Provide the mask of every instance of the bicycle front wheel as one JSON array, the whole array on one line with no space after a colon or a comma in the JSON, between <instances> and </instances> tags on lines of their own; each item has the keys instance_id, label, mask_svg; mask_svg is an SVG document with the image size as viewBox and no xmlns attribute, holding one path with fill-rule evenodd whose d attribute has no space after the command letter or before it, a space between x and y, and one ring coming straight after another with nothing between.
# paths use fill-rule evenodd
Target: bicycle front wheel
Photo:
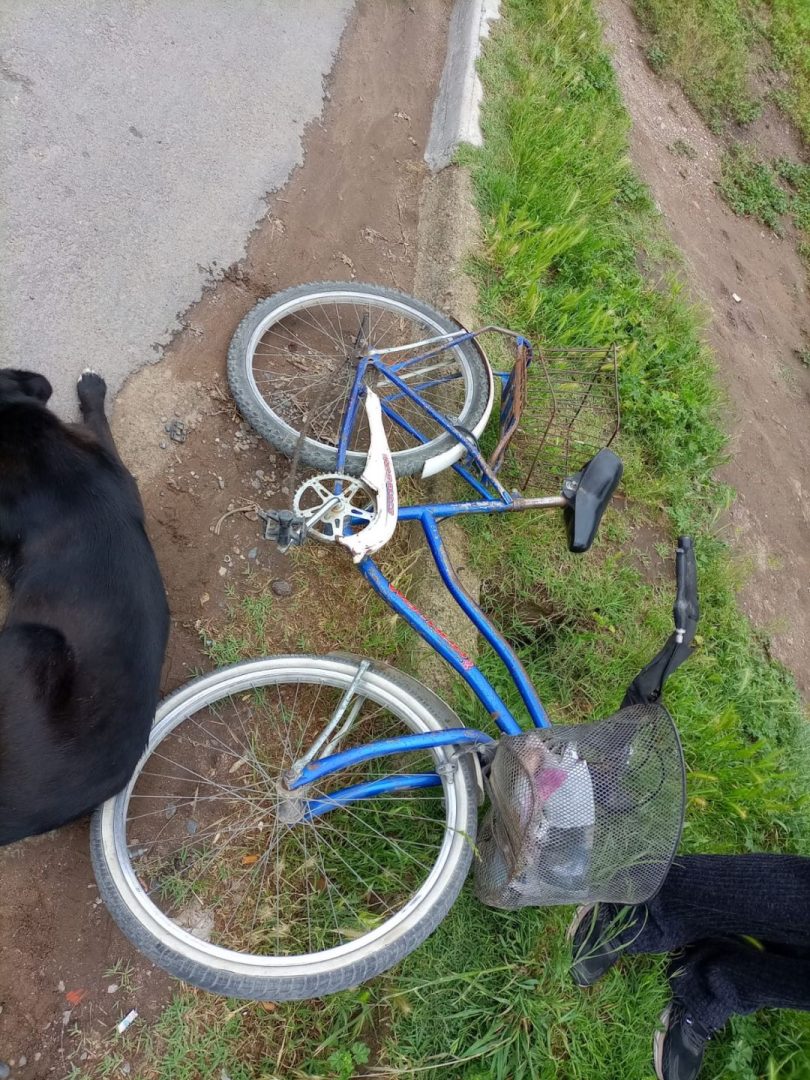
<instances>
[{"instance_id":1,"label":"bicycle front wheel","mask_svg":"<svg viewBox=\"0 0 810 1080\"><path fill-rule=\"evenodd\" d=\"M92 858L101 895L120 928L140 950L173 975L211 992L270 1001L318 997L358 984L387 969L418 946L446 915L469 872L476 827L476 781L469 755L455 755L452 747L416 752L354 766L306 788L306 799L329 797L340 789L387 775L440 771L440 786L386 793L305 820L279 780L317 737L341 700L354 718L344 739L354 746L383 738L459 725L453 711L421 684L384 664L372 663L360 675L349 701L343 700L361 668L356 657L298 655L271 657L234 665L192 682L174 694L159 709L147 749L128 787L96 812L91 828Z\"/></svg>"},{"instance_id":2,"label":"bicycle front wheel","mask_svg":"<svg viewBox=\"0 0 810 1080\"><path fill-rule=\"evenodd\" d=\"M460 325L422 302L394 290L366 284L329 282L295 287L262 301L244 318L233 337L228 354L228 382L241 413L269 443L289 457L297 453L302 463L321 472L334 472L342 417L354 380L358 356L459 331ZM493 376L483 353L475 342L470 340L402 369L401 378L444 417L479 436L489 417L493 400ZM463 453L463 447L415 403L374 370L366 380L390 409L394 409L403 422L383 417L397 475L431 475L455 463ZM345 472L359 476L365 463L369 432L362 409L349 444ZM393 363L430 352L428 345L385 358Z\"/></svg>"}]
</instances>

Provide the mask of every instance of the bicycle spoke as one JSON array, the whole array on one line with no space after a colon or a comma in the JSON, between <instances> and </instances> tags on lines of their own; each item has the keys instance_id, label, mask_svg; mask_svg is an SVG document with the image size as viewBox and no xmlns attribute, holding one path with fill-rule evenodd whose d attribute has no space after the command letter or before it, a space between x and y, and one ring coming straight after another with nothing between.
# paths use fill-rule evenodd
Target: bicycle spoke
<instances>
[{"instance_id":1,"label":"bicycle spoke","mask_svg":"<svg viewBox=\"0 0 810 1080\"><path fill-rule=\"evenodd\" d=\"M308 747L315 746L341 707L343 712L331 737L344 746L405 734L410 730L388 706L370 697L364 677L334 686L295 679L220 698L205 709L192 713L150 755L130 797L127 826L133 866L147 896L172 920L220 946L270 956L317 954L320 950L352 946L382 922L394 916L428 877L448 830L445 800L430 793L385 793L354 804L340 805L312 820L303 817L309 799L328 799L344 788L408 770L423 772L435 758L426 751L359 763L290 793L280 779ZM348 493L360 501L366 494L358 481L349 482Z\"/></svg>"},{"instance_id":2,"label":"bicycle spoke","mask_svg":"<svg viewBox=\"0 0 810 1080\"><path fill-rule=\"evenodd\" d=\"M346 405L354 379L356 342L361 334L363 353L436 338L438 328L413 311L392 310L387 300L335 296L305 304L264 327L249 359L255 385L281 421L329 448L337 446ZM452 350L446 355L405 370L401 376L414 387L433 378L442 380L441 384L419 388L424 399L445 411L451 418L460 413L466 399L465 368L460 350ZM399 393L398 408L402 417L429 439L437 439L443 431L419 406ZM383 421L392 451L398 453L422 444L400 425L384 415ZM367 445L368 429L362 409L350 439L349 450L361 453ZM381 380L369 372L369 385L380 386ZM458 375L458 386L447 385L454 372Z\"/></svg>"}]
</instances>

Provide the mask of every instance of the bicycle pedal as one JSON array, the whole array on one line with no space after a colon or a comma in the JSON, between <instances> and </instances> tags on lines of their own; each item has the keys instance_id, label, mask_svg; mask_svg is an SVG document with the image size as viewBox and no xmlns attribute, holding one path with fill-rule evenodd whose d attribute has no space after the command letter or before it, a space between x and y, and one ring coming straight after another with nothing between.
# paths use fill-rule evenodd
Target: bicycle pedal
<instances>
[{"instance_id":1,"label":"bicycle pedal","mask_svg":"<svg viewBox=\"0 0 810 1080\"><path fill-rule=\"evenodd\" d=\"M288 510L259 510L258 515L265 523L263 535L264 539L274 541L282 552L286 552L292 546L300 546L306 538L306 526L305 519Z\"/></svg>"}]
</instances>

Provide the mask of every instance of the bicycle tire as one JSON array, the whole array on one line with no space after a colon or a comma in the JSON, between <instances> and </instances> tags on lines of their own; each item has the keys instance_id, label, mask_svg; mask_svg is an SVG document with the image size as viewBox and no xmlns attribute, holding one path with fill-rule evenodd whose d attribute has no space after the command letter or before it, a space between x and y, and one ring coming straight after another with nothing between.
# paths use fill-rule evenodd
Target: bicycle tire
<instances>
[{"instance_id":1,"label":"bicycle tire","mask_svg":"<svg viewBox=\"0 0 810 1080\"><path fill-rule=\"evenodd\" d=\"M301 463L320 472L334 471L337 456L335 447L308 436L282 418L259 390L253 370L254 354L264 336L279 321L336 298L345 303L364 301L390 313L418 320L434 334L450 333L462 329L459 323L424 303L396 290L359 283L321 282L291 288L261 301L242 320L230 343L227 366L230 389L242 416L276 449L291 459L297 455ZM465 399L458 416L450 418L477 437L483 430L491 412L494 396L494 381L490 367L481 349L473 339L455 347L465 382ZM432 475L449 467L463 455L463 449L450 434L443 432L427 443L400 450L392 449L396 475ZM345 472L356 476L362 473L366 454L351 449L347 454ZM345 382L351 379L351 369L346 367Z\"/></svg>"},{"instance_id":2,"label":"bicycle tire","mask_svg":"<svg viewBox=\"0 0 810 1080\"><path fill-rule=\"evenodd\" d=\"M433 883L423 896L412 895L401 912L341 949L341 955L312 954L316 959L248 957L198 939L160 915L132 868L127 846L125 808L139 773L162 742L204 704L255 688L292 683L290 679L309 674L315 686L346 687L357 672L361 659L342 654L265 657L232 665L189 683L164 702L158 710L149 745L129 786L97 810L90 825L92 862L101 897L118 926L135 947L170 974L207 991L234 997L278 1001L320 997L361 983L386 970L415 949L438 926L454 902L469 871L475 838L477 814L477 786L473 764L468 755L453 755L450 748L434 751L440 761L454 765L443 781L445 831L451 834L443 842L444 863L429 875ZM412 678L386 665L373 661L362 678L360 689L373 702L394 702L413 721L412 730L431 730L460 724L457 717L441 699Z\"/></svg>"}]
</instances>

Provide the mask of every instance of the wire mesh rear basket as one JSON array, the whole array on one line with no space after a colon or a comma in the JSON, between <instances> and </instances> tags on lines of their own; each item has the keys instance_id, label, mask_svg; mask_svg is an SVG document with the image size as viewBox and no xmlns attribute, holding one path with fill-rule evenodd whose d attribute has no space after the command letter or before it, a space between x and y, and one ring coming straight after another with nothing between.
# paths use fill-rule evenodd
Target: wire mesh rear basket
<instances>
[{"instance_id":1,"label":"wire mesh rear basket","mask_svg":"<svg viewBox=\"0 0 810 1080\"><path fill-rule=\"evenodd\" d=\"M595 724L550 727L500 739L486 780L491 803L479 832L475 879L476 896L487 905L504 909L600 901L637 904L656 894L673 860L682 829L685 798L685 773L679 738L670 714L660 705L632 705Z\"/></svg>"},{"instance_id":2,"label":"wire mesh rear basket","mask_svg":"<svg viewBox=\"0 0 810 1080\"><path fill-rule=\"evenodd\" d=\"M521 464L510 463L502 480L520 489L525 495L548 494L548 485L576 472L602 448L609 446L620 430L620 418L616 348L612 345L604 348L542 347L531 359L527 347L519 348L516 362L502 393L500 419L500 439L489 464L498 472L502 467L507 447L513 442Z\"/></svg>"}]
</instances>

